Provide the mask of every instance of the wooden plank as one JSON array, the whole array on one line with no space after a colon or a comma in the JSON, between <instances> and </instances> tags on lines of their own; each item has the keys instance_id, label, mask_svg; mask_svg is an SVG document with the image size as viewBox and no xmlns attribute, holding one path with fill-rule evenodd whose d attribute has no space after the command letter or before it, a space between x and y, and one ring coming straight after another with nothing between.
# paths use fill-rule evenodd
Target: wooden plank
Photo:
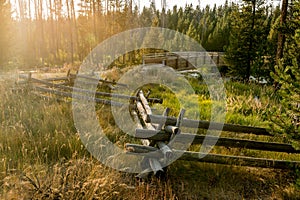
<instances>
[{"instance_id":1,"label":"wooden plank","mask_svg":"<svg viewBox=\"0 0 300 200\"><path fill-rule=\"evenodd\" d=\"M174 126L165 126L164 130L167 132L175 135L179 133L180 131L180 129L178 127Z\"/></svg>"},{"instance_id":2,"label":"wooden plank","mask_svg":"<svg viewBox=\"0 0 300 200\"><path fill-rule=\"evenodd\" d=\"M270 142L265 142L249 140L241 139L230 138L220 137L218 138L214 136L197 135L193 134L186 133L182 133L176 136L176 141L179 142L185 143L186 141L190 141L194 138L192 145L193 144L202 144L205 138L213 140L213 141L218 140L216 144L214 145L218 146L222 146L236 148L244 148L256 150L272 151L277 152L296 153L300 153L300 151L299 150L295 150L290 144L286 144ZM164 131L161 131L155 135L154 134L158 131L156 131L136 129L136 133L135 137L138 138L146 138L150 140L161 141L169 141L170 138L172 134ZM154 136L149 137L149 135L153 135Z\"/></svg>"},{"instance_id":3,"label":"wooden plank","mask_svg":"<svg viewBox=\"0 0 300 200\"><path fill-rule=\"evenodd\" d=\"M162 152L164 156L164 160L167 161L167 160L172 158L173 156L173 152L168 145L163 142L159 142L161 141L157 142L157 144L159 148Z\"/></svg>"},{"instance_id":4,"label":"wooden plank","mask_svg":"<svg viewBox=\"0 0 300 200\"><path fill-rule=\"evenodd\" d=\"M176 121L176 122L175 126L179 128L180 128L180 127L182 123L185 112L185 109L181 109L178 117Z\"/></svg>"},{"instance_id":5,"label":"wooden plank","mask_svg":"<svg viewBox=\"0 0 300 200\"><path fill-rule=\"evenodd\" d=\"M143 107L142 103L139 101L137 101L136 104L137 109L139 113L139 114L143 120L144 123L146 127L146 129L152 130L156 130L155 129L151 124L146 122L147 116L146 112Z\"/></svg>"},{"instance_id":6,"label":"wooden plank","mask_svg":"<svg viewBox=\"0 0 300 200\"><path fill-rule=\"evenodd\" d=\"M137 128L139 129L143 129L143 127L140 122L137 114L136 111L132 110L131 113L132 118L133 116L133 120L135 123ZM150 141L146 139L142 139L141 141L143 145L148 146L150 145Z\"/></svg>"},{"instance_id":7,"label":"wooden plank","mask_svg":"<svg viewBox=\"0 0 300 200\"><path fill-rule=\"evenodd\" d=\"M162 152L164 156L164 160L165 162L173 157L173 153L169 146L163 142L162 141L158 141L157 144L160 149ZM178 128L176 126L174 130L174 127L168 127L172 130L171 131L172 134L176 134L178 132ZM163 116L168 116L169 112L170 112L170 108L166 108L164 111ZM164 123L158 124L158 127L156 129L156 131L161 131L162 127L163 127ZM166 130L166 127L165 128Z\"/></svg>"},{"instance_id":8,"label":"wooden plank","mask_svg":"<svg viewBox=\"0 0 300 200\"><path fill-rule=\"evenodd\" d=\"M130 96L126 95L116 94L101 92L95 92L88 90L72 87L67 86L59 84L51 83L47 81L43 80L41 80L34 78L30 78L31 82L33 82L45 85L49 87L55 88L72 91L89 94L93 94L101 96L109 97L113 97L122 99L137 100L138 100L138 97ZM162 99L152 98L147 99L151 102L156 103L162 103Z\"/></svg>"},{"instance_id":9,"label":"wooden plank","mask_svg":"<svg viewBox=\"0 0 300 200\"><path fill-rule=\"evenodd\" d=\"M164 111L163 116L168 116L169 112L170 114L171 109L170 108L166 108ZM165 123L164 122L160 122L162 123L158 124L158 126L156 130L161 130Z\"/></svg>"},{"instance_id":10,"label":"wooden plank","mask_svg":"<svg viewBox=\"0 0 300 200\"><path fill-rule=\"evenodd\" d=\"M139 97L145 110L147 115L148 115L152 115L152 111L146 98L144 95L142 90L140 90L138 94ZM145 119L147 119L147 116L146 117Z\"/></svg>"},{"instance_id":11,"label":"wooden plank","mask_svg":"<svg viewBox=\"0 0 300 200\"><path fill-rule=\"evenodd\" d=\"M284 169L295 169L300 167L300 161L277 160L273 159L257 158L241 156L222 155L218 154L204 154L196 152L184 151L173 150L173 153L177 155L181 155L178 160L193 161L211 163L230 165L242 166L257 167L267 168ZM145 153L148 151L153 153L153 156L157 157L162 156L155 152L157 150L151 149L146 149L141 145L127 144L133 149L135 150L130 153L136 153L136 155L140 155L139 152L140 152L140 148L144 150L143 153Z\"/></svg>"},{"instance_id":12,"label":"wooden plank","mask_svg":"<svg viewBox=\"0 0 300 200\"><path fill-rule=\"evenodd\" d=\"M148 130L155 130L157 131L161 129L163 122L159 123L156 129L152 124L146 122L147 116L147 115L152 114L152 111L149 105L147 100L144 95L142 91L139 91L138 95L142 103L142 105L144 109L144 111L141 111L142 115L143 118ZM173 154L172 155L172 151L169 147L169 146L164 143L160 141L158 141L157 144L160 149L164 155L165 160L171 158ZM170 110L171 109L166 109L163 115L166 116L167 116ZM140 111L143 108L139 108ZM154 144L156 143L152 143L150 144ZM139 107L141 106L139 105L138 105Z\"/></svg>"},{"instance_id":13,"label":"wooden plank","mask_svg":"<svg viewBox=\"0 0 300 200\"><path fill-rule=\"evenodd\" d=\"M103 79L90 76L86 75L76 74L78 75L72 74L70 74L70 77L75 78L81 78L93 81L103 82L104 83L111 84L124 87L128 87L126 86L128 85L124 84L111 81L103 80Z\"/></svg>"},{"instance_id":14,"label":"wooden plank","mask_svg":"<svg viewBox=\"0 0 300 200\"><path fill-rule=\"evenodd\" d=\"M183 119L182 124L182 126L186 127L195 128L206 129L210 128L212 130L220 130L232 132L251 133L256 135L260 135L273 136L264 128L254 127L238 125L231 124L227 124L225 123L224 125L220 123L198 120ZM146 121L147 119L147 122L155 123L159 123L162 121L166 121L166 125L176 125L177 119L173 117L166 117L158 115L148 115Z\"/></svg>"},{"instance_id":15,"label":"wooden plank","mask_svg":"<svg viewBox=\"0 0 300 200\"><path fill-rule=\"evenodd\" d=\"M117 102L116 102L109 100L102 99L96 98L92 98L80 95L76 95L71 93L59 91L57 90L50 89L37 86L33 86L33 88L39 91L53 94L58 95L63 97L79 99L81 100L94 101L97 103L106 104L104 105L120 106L120 107L124 105L124 104Z\"/></svg>"},{"instance_id":16,"label":"wooden plank","mask_svg":"<svg viewBox=\"0 0 300 200\"><path fill-rule=\"evenodd\" d=\"M183 153L181 157L178 159L188 161L194 161L212 163L230 165L242 166L255 167L267 168L282 169L295 169L300 167L300 161L294 161L280 160L270 159L258 158L239 156L233 156L214 154L209 154L205 155L200 153L195 152L191 152L185 151L187 152L176 152L179 153Z\"/></svg>"},{"instance_id":17,"label":"wooden plank","mask_svg":"<svg viewBox=\"0 0 300 200\"><path fill-rule=\"evenodd\" d=\"M143 154L144 153L148 153L158 151L158 148L150 146L143 145L129 144L125 144L125 148L130 152L134 152Z\"/></svg>"},{"instance_id":18,"label":"wooden plank","mask_svg":"<svg viewBox=\"0 0 300 200\"><path fill-rule=\"evenodd\" d=\"M140 100L136 101L136 105L140 115L142 118L147 129L154 130L156 129L149 123L146 123L145 120L147 117L147 112L144 108L144 107L140 101L138 101ZM146 161L148 158L149 163L151 168L154 173L155 174L160 171L163 172L163 171L162 167L160 163L156 158L152 157L153 156L146 155ZM157 148L149 146L152 145L149 140L147 140L143 142L145 148L150 147L148 148L153 148L158 150ZM149 173L147 169L146 168L146 172L145 170L137 176L140 177L144 177L148 175ZM145 102L148 102L146 101L148 100L144 99ZM150 110L151 112L151 107Z\"/></svg>"},{"instance_id":19,"label":"wooden plank","mask_svg":"<svg viewBox=\"0 0 300 200\"><path fill-rule=\"evenodd\" d=\"M53 78L47 78L42 80L50 82L55 81L65 81L71 79L68 77L55 77ZM32 78L32 74L30 73L28 73L28 75L23 74L19 74L19 78L28 80Z\"/></svg>"}]
</instances>

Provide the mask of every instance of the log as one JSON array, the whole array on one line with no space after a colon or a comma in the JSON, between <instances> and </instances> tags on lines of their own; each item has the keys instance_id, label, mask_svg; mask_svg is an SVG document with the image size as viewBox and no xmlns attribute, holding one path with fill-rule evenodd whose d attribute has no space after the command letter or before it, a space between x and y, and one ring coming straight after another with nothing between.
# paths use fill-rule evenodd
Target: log
<instances>
[{"instance_id":1,"label":"log","mask_svg":"<svg viewBox=\"0 0 300 200\"><path fill-rule=\"evenodd\" d=\"M170 108L166 108L164 111L163 116L168 116L169 113L171 109ZM157 129L157 130L161 130L165 123L163 122L162 122L158 124Z\"/></svg>"},{"instance_id":2,"label":"log","mask_svg":"<svg viewBox=\"0 0 300 200\"><path fill-rule=\"evenodd\" d=\"M150 167L152 169L147 169L143 170L140 174L137 175L137 177L143 178L147 176L149 173L153 171L155 175L158 171L164 172L163 171L163 169L159 161L158 161L162 156L162 155L158 150L157 148L149 146L132 144L126 144L125 146L127 151L128 151L127 153L132 154L134 153L135 155L144 156L147 158L143 158L149 161Z\"/></svg>"},{"instance_id":3,"label":"log","mask_svg":"<svg viewBox=\"0 0 300 200\"><path fill-rule=\"evenodd\" d=\"M141 125L137 115L136 111L132 110L131 112L132 118L133 116L133 120L136 124L136 127L139 129L143 129L143 126ZM141 140L143 145L148 146L150 145L150 141L146 139L143 139Z\"/></svg>"},{"instance_id":4,"label":"log","mask_svg":"<svg viewBox=\"0 0 300 200\"><path fill-rule=\"evenodd\" d=\"M180 128L180 127L182 123L185 112L185 109L181 109L178 117L175 125L176 127Z\"/></svg>"},{"instance_id":5,"label":"log","mask_svg":"<svg viewBox=\"0 0 300 200\"><path fill-rule=\"evenodd\" d=\"M43 79L43 80L51 82L49 81L67 81L71 79L68 77L53 77L55 78L51 78Z\"/></svg>"},{"instance_id":6,"label":"log","mask_svg":"<svg viewBox=\"0 0 300 200\"><path fill-rule=\"evenodd\" d=\"M182 156L178 159L188 161L194 161L212 163L230 165L242 166L255 167L267 168L282 169L295 169L300 167L300 161L277 160L273 159L255 158L251 157L239 156L233 156L214 154L207 154L206 156L201 154L202 153L191 152L185 151L187 152L176 152L179 153L183 153Z\"/></svg>"},{"instance_id":7,"label":"log","mask_svg":"<svg viewBox=\"0 0 300 200\"><path fill-rule=\"evenodd\" d=\"M150 107L146 97L144 95L142 91L141 90L138 92L138 96L140 100L141 101L137 101L137 107L141 115L148 130L160 131L157 129L161 129L163 125L161 122L156 128L151 124L146 122L147 116L148 114L152 114L152 112L151 107ZM158 142L157 144L164 156L164 160L165 162L167 158L171 158L172 155L172 151L167 145L162 142ZM156 159L150 158L150 165L153 170L154 170L155 174L159 171L164 172L164 171L156 157ZM170 109L166 109L164 113L166 115L168 114L169 110ZM152 142L151 141L150 145L154 145L156 143ZM159 167L160 165L160 169Z\"/></svg>"},{"instance_id":8,"label":"log","mask_svg":"<svg viewBox=\"0 0 300 200\"><path fill-rule=\"evenodd\" d=\"M159 161L157 160L159 159L154 158L150 158L149 160L150 166L154 173L155 174L160 171L163 172L163 169Z\"/></svg>"},{"instance_id":9,"label":"log","mask_svg":"<svg viewBox=\"0 0 300 200\"><path fill-rule=\"evenodd\" d=\"M124 104L117 102L116 102L109 100L102 99L96 98L92 98L80 95L76 95L71 93L59 91L57 90L50 89L37 86L33 86L33 88L39 91L53 94L58 95L63 97L79 99L81 100L94 101L97 103L106 104L104 105L121 106L119 107L124 106Z\"/></svg>"},{"instance_id":10,"label":"log","mask_svg":"<svg viewBox=\"0 0 300 200\"><path fill-rule=\"evenodd\" d=\"M128 85L124 84L111 81L104 80L99 78L92 77L87 75L77 74L78 75L72 74L70 74L70 77L75 78L81 78L93 81L103 82L104 83L111 84L124 87L128 87L126 86Z\"/></svg>"},{"instance_id":11,"label":"log","mask_svg":"<svg viewBox=\"0 0 300 200\"><path fill-rule=\"evenodd\" d=\"M230 124L221 124L221 123L198 120L183 119L182 124L182 126L186 127L195 128L206 129L210 128L212 130L220 130L232 132L249 133L251 133L256 135L260 135L273 136L264 128L254 127L238 125ZM148 115L146 120L149 124L149 122L154 123L159 123L162 121L166 121L166 125L172 125L172 126L176 125L177 121L177 119L173 117L166 117L158 115Z\"/></svg>"},{"instance_id":12,"label":"log","mask_svg":"<svg viewBox=\"0 0 300 200\"><path fill-rule=\"evenodd\" d=\"M147 115L152 115L152 111L150 107L146 98L141 90L140 90L138 94L139 97L145 110ZM147 119L147 116L144 118Z\"/></svg>"},{"instance_id":13,"label":"log","mask_svg":"<svg viewBox=\"0 0 300 200\"><path fill-rule=\"evenodd\" d=\"M158 140L157 144L160 149L162 152L164 156L164 160L165 162L169 159L171 159L173 155L172 151L169 146L164 143L165 142L159 141ZM169 112L170 112L170 108L166 108L164 111L163 116L168 116ZM156 131L160 131L162 128L164 124L165 123L160 123L156 129ZM176 126L174 130L173 128L175 127L168 127L172 130L171 133L175 132L179 132L178 131ZM166 130L166 127L165 128Z\"/></svg>"},{"instance_id":14,"label":"log","mask_svg":"<svg viewBox=\"0 0 300 200\"><path fill-rule=\"evenodd\" d=\"M146 127L146 129L152 130L156 130L155 129L151 124L146 122L147 116L147 114L143 107L142 103L138 101L137 100L136 105L137 109L140 115L143 120L144 123Z\"/></svg>"},{"instance_id":15,"label":"log","mask_svg":"<svg viewBox=\"0 0 300 200\"><path fill-rule=\"evenodd\" d=\"M176 141L179 142L185 143L186 141L190 141L194 138L192 145L193 144L202 144L205 138L213 140L213 141L218 140L216 144L214 145L218 146L222 146L236 148L244 148L256 150L271 151L277 152L296 153L300 153L300 151L293 148L292 145L288 144L277 143L271 142L265 142L249 140L241 139L230 138L220 137L220 138L213 136L198 135L186 133L182 133L176 136ZM160 131L159 133L156 131L136 129L136 133L135 137L138 138L145 138L145 137L150 140L159 141L168 141L170 138L172 134L164 131ZM146 137L152 134L154 136L149 137ZM155 135L154 135L156 132L157 134Z\"/></svg>"},{"instance_id":16,"label":"log","mask_svg":"<svg viewBox=\"0 0 300 200\"><path fill-rule=\"evenodd\" d=\"M68 77L56 77L52 78L48 78L43 80L46 81L50 81L48 82L55 81L65 81L71 79ZM29 80L32 78L32 73L28 73L28 75L23 74L19 74L19 78Z\"/></svg>"},{"instance_id":17,"label":"log","mask_svg":"<svg viewBox=\"0 0 300 200\"><path fill-rule=\"evenodd\" d=\"M196 152L184 151L173 150L173 153L177 155L181 155L178 160L191 161L192 161L221 164L230 165L242 166L257 167L267 168L284 169L295 169L300 167L300 161L277 160L273 159L257 158L242 156L232 156L228 155L212 154L204 154ZM142 147L141 145L133 145L133 144L130 146L134 146L135 150L139 151L138 149ZM154 151L154 149L146 149L150 151L148 152ZM154 156L158 156L160 155L155 152Z\"/></svg>"},{"instance_id":18,"label":"log","mask_svg":"<svg viewBox=\"0 0 300 200\"><path fill-rule=\"evenodd\" d=\"M159 148L162 152L164 156L164 160L167 160L172 158L173 154L173 152L168 145L167 145L163 142L157 142L157 144Z\"/></svg>"},{"instance_id":19,"label":"log","mask_svg":"<svg viewBox=\"0 0 300 200\"><path fill-rule=\"evenodd\" d=\"M175 135L179 133L179 131L180 131L178 127L174 126L165 126L164 130L167 132Z\"/></svg>"},{"instance_id":20,"label":"log","mask_svg":"<svg viewBox=\"0 0 300 200\"><path fill-rule=\"evenodd\" d=\"M101 92L95 92L88 90L72 87L67 86L53 83L48 82L48 81L31 78L31 82L39 83L45 85L49 87L62 89L65 90L73 91L82 93L100 95L98 96L113 97L122 99L137 100L138 100L138 97L130 96L126 95L116 94ZM161 99L153 98L149 98L148 100L154 103L162 103L162 101Z\"/></svg>"},{"instance_id":21,"label":"log","mask_svg":"<svg viewBox=\"0 0 300 200\"><path fill-rule=\"evenodd\" d=\"M125 144L126 149L130 152L133 152L143 154L149 153L155 151L153 152L158 151L158 148L150 146L141 145L133 144Z\"/></svg>"},{"instance_id":22,"label":"log","mask_svg":"<svg viewBox=\"0 0 300 200\"><path fill-rule=\"evenodd\" d=\"M151 166L151 170L150 172L153 171L154 173L155 174L160 171L163 172L163 171L162 167L160 163L157 159L157 158L152 156L146 155L146 158L143 159L149 160L150 168ZM143 119L147 118L147 115L141 102L139 101L137 101L136 104L138 110ZM149 140L142 141L142 143L147 146L143 146L143 148L150 148L158 150L157 148L149 146L151 145L151 144ZM138 175L137 177L145 177L149 174L149 168L147 171L147 168L145 172L145 170ZM146 123L144 120L145 126L146 124L147 129L155 130L153 126L149 123ZM127 150L129 146L127 144L126 146ZM131 147L129 148L133 148L135 147ZM140 127L139 125L138 127ZM151 111L151 108L150 109ZM137 115L136 116L137 118Z\"/></svg>"}]
</instances>

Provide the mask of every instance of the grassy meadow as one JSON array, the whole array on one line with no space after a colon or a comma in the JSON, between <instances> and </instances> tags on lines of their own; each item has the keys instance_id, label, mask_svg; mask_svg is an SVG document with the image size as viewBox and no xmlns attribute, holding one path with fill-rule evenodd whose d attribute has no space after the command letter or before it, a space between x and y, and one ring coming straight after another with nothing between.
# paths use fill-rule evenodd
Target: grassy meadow
<instances>
[{"instance_id":1,"label":"grassy meadow","mask_svg":"<svg viewBox=\"0 0 300 200\"><path fill-rule=\"evenodd\" d=\"M300 183L296 182L300 173L292 171L244 167L177 161L168 168L168 180L159 180L155 178L145 181L138 180L131 174L122 173L106 167L100 163L89 154L81 142L72 119L72 105L68 102L46 99L33 95L29 88L17 86L13 81L0 81L0 193L0 199L137 199L169 200L176 199L300 199ZM249 85L238 83L227 82L225 86L227 91L227 111L226 122L231 123L263 127L268 127L268 119L265 112L267 107L278 103L278 98L271 88L253 84ZM290 155L282 153L275 153L216 147L213 153L218 153L284 159L300 160L299 155ZM174 117L178 113L179 105L174 99L171 92L161 92L162 88L152 90L151 96L165 99L163 105L153 105L158 113L165 107L171 107ZM207 88L192 82L192 84L198 96L198 100L201 106L200 114L203 119L208 120L210 116L210 103L208 97ZM239 138L257 139L269 141L270 138L239 134ZM112 117L109 112L105 112L109 108L101 107L107 115L102 117L108 120ZM112 126L106 128L114 134L119 132ZM285 141L280 137L274 137L271 141ZM238 136L232 133L222 133L222 136ZM255 100L255 96L259 96L259 102ZM194 150L198 149L195 145Z\"/></svg>"}]
</instances>

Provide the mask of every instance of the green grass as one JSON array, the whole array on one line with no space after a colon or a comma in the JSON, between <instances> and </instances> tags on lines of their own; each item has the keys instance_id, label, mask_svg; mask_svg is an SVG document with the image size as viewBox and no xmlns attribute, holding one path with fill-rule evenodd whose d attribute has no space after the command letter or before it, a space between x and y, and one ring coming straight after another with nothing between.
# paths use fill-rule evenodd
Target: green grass
<instances>
[{"instance_id":1,"label":"green grass","mask_svg":"<svg viewBox=\"0 0 300 200\"><path fill-rule=\"evenodd\" d=\"M154 199L292 199L297 199L300 195L295 183L295 173L290 171L219 165L213 164L177 161L168 168L168 181L161 181L154 179L147 182L141 182L137 180L130 174L126 174L107 168L90 156L81 142L73 123L71 104L54 100L46 100L33 95L30 90L21 89L8 82L3 84L1 81L0 93L0 199ZM239 83L227 83L227 113L226 122L244 125L252 125L264 127L268 127L268 122L264 116L264 110L267 105L276 103L277 99L270 88L253 85L246 85ZM117 142L121 146L125 143L133 140L124 136L120 130L116 128L109 108L101 106L98 111L100 116L99 123L105 127L105 132L109 132L108 136L113 142ZM217 147L213 152L235 155L243 155L281 159L299 160L299 155L293 155ZM171 107L173 116L177 115L180 109L178 101L173 93L165 88L151 88L152 92L151 96L165 99L163 105L155 105L157 114L161 114L165 107ZM211 104L204 86L192 84L199 97L190 97L191 102L200 102L199 110L201 119L209 120ZM268 137L261 137L250 135L239 135L232 133L222 133L225 136L268 141ZM256 95L260 95L261 105L257 105L253 100ZM273 138L274 141L283 141L283 138ZM194 103L186 105L192 110ZM200 146L195 146L194 151Z\"/></svg>"}]
</instances>

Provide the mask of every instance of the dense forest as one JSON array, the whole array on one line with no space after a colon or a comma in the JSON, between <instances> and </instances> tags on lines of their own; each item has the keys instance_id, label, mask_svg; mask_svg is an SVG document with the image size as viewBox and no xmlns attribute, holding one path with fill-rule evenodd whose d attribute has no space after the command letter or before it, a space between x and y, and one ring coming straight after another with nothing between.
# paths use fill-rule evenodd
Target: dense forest
<instances>
[{"instance_id":1,"label":"dense forest","mask_svg":"<svg viewBox=\"0 0 300 200\"><path fill-rule=\"evenodd\" d=\"M207 6L187 4L183 7L178 6L161 8L154 3L147 7L141 7L132 0L0 0L0 199L180 199L300 199L300 164L291 170L285 169L263 168L253 165L264 161L282 163L300 162L300 0L228 0L222 5ZM138 109L131 114L141 115L136 102L141 100L141 96L135 96L141 88L147 92L147 98L163 100L162 104L146 103L154 110L153 114L164 112L181 119L180 110L188 109L183 119L195 119L186 116L189 112L213 123L213 106L226 110L225 122L227 126L242 127L248 132L254 128L259 134L248 134L231 132L225 129L211 153L215 155L234 156L239 159L250 159L252 167L240 165L234 162L229 165L199 162L176 161L168 167L166 180L152 178L144 181L129 173L120 173L100 162L86 148L76 121L76 98L98 101L92 108L96 113L99 124L111 142L122 148L129 142L135 144L140 142L122 131L113 113L112 102L121 103L130 99L134 106L118 108L118 113ZM125 87L115 87L117 79L123 84L121 76L141 63L143 54L166 51L161 49L140 49L132 51L115 59L105 72L95 91L75 87L74 82L80 75L75 73L93 49L102 42L124 31L142 27L160 27L180 32L192 38L203 46L208 52L222 52L224 66L218 66L223 79L219 82L212 76L212 82L226 92L226 109L221 101L212 99L207 83L201 76L194 76L195 70L181 72L180 76L189 83L195 92L190 95L186 91L186 87L179 87L179 91L162 84L146 84L132 93L133 97L127 95ZM142 41L160 43L164 39L150 32ZM90 86L94 83L95 77L82 76L81 84ZM85 114L82 119L93 131L95 123ZM129 76L130 81L140 83L146 76ZM190 147L187 151L196 152L202 147L198 144ZM199 139L209 133L205 129L198 129ZM104 145L96 140L93 144L100 144L101 152ZM153 76L163 71L153 70ZM93 99L84 94L94 94ZM117 95L122 89L125 95ZM180 120L176 120L176 124L182 125ZM181 97L187 100L181 104ZM259 80L267 80L263 85ZM269 134L263 136L261 130ZM128 116L124 122L131 121ZM192 64L184 61L185 66ZM116 162L109 158L107 162ZM86 109L84 104L80 110ZM195 112L199 106L199 114ZM101 104L107 101L109 105Z\"/></svg>"},{"instance_id":2,"label":"dense forest","mask_svg":"<svg viewBox=\"0 0 300 200\"><path fill-rule=\"evenodd\" d=\"M283 31L283 24L281 18L281 8L262 0L242 1L238 3L231 3L227 2L223 5L218 7L216 5L212 7L208 5L204 8L188 4L184 8L175 6L173 8L158 10L154 3L149 7L140 8L131 1L119 0L49 0L45 1L39 0L31 1L17 0L11 3L7 0L1 0L0 5L0 33L1 37L0 42L1 49L0 58L0 66L28 67L39 66L61 66L66 63L78 65L97 44L113 35L132 28L154 26L163 27L178 31L191 37L200 43L207 51L226 52L225 58L230 68L230 73L247 79L251 74L257 76L269 76L270 71L274 71L278 46L278 33ZM291 13L285 18L292 18Z\"/></svg>"}]
</instances>

